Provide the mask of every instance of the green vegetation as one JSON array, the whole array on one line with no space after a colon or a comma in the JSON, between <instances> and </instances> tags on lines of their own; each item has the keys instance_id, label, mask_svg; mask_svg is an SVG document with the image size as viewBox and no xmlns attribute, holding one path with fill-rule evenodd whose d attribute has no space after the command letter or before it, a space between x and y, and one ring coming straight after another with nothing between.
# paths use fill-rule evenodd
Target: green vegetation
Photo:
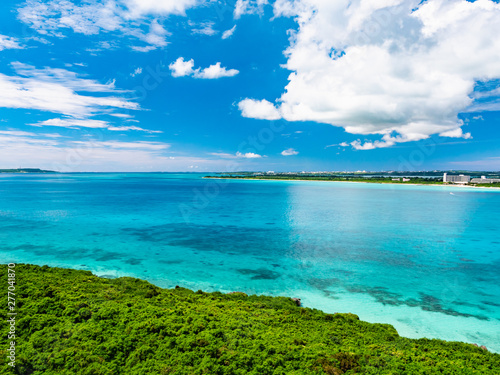
<instances>
[{"instance_id":1,"label":"green vegetation","mask_svg":"<svg viewBox=\"0 0 500 375\"><path fill-rule=\"evenodd\" d=\"M300 180L335 181L361 182L372 183L383 183L406 184L419 184L434 185L436 184L443 185L442 178L436 177L429 178L417 177L413 177L408 181L403 181L403 177L395 176L394 177L380 176L367 177L352 175L337 175L315 174L306 174L279 173L275 174L222 174L218 176L207 176L204 178L219 178L242 179L269 180ZM398 179L395 181L392 179Z\"/></svg>"},{"instance_id":2,"label":"green vegetation","mask_svg":"<svg viewBox=\"0 0 500 375\"><path fill-rule=\"evenodd\" d=\"M96 277L89 272L18 264L15 268L17 294L16 369L7 367L7 326L2 324L1 341L0 374L113 374L336 374L500 374L500 355L485 351L470 344L424 339L417 340L400 337L391 325L362 322L354 314L327 314L315 309L297 307L289 297L247 296L241 293L231 294L195 292L183 288L161 289L145 281L131 278L107 279ZM6 291L7 279L7 266L1 266L2 284ZM3 321L7 319L5 306L0 314Z\"/></svg>"},{"instance_id":3,"label":"green vegetation","mask_svg":"<svg viewBox=\"0 0 500 375\"><path fill-rule=\"evenodd\" d=\"M472 186L487 187L493 187L500 188L500 183L496 182L492 183L483 183L471 184Z\"/></svg>"},{"instance_id":4,"label":"green vegetation","mask_svg":"<svg viewBox=\"0 0 500 375\"><path fill-rule=\"evenodd\" d=\"M47 170L43 170L35 168L19 168L17 169L0 169L0 173L58 173L53 171Z\"/></svg>"},{"instance_id":5,"label":"green vegetation","mask_svg":"<svg viewBox=\"0 0 500 375\"><path fill-rule=\"evenodd\" d=\"M345 173L265 173L243 172L237 173L222 173L218 175L206 176L204 178L248 179L259 180L297 180L330 181L375 183L396 184L409 184L432 185L443 185L443 178L436 176L434 172L428 172L428 175L421 175L421 172L410 177L404 174L383 172L379 172L380 174L373 175L353 173L349 174ZM465 185L467 186L494 187L500 188L500 183L487 183L483 184L477 183ZM409 181L402 181L407 178Z\"/></svg>"}]
</instances>

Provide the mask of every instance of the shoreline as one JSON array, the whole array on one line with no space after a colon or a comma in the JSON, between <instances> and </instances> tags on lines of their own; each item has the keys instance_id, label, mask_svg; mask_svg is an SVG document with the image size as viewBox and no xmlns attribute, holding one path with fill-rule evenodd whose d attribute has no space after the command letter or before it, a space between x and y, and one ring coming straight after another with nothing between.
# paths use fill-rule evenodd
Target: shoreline
<instances>
[{"instance_id":1,"label":"shoreline","mask_svg":"<svg viewBox=\"0 0 500 375\"><path fill-rule=\"evenodd\" d=\"M487 189L500 190L500 187L491 187L477 186L453 184L446 185L442 184L430 184L408 183L400 183L382 182L360 181L341 181L331 180L309 179L269 179L253 178L249 178L241 177L243 178L221 177L212 177L204 176L203 179L210 179L233 180L241 180L264 181L294 181L317 182L329 182L352 183L360 183L371 184L388 185L411 186L433 186L452 187L456 187L480 189Z\"/></svg>"}]
</instances>

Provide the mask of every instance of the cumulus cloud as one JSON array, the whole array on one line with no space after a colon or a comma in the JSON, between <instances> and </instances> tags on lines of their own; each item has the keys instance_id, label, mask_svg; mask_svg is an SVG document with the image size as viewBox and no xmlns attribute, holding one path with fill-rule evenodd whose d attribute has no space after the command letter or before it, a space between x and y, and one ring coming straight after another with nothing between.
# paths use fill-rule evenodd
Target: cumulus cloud
<instances>
[{"instance_id":1,"label":"cumulus cloud","mask_svg":"<svg viewBox=\"0 0 500 375\"><path fill-rule=\"evenodd\" d=\"M311 121L343 127L348 133L365 135L372 134L382 136L380 140L367 142L355 141L351 145L359 150L391 146L398 143L425 139L434 134L449 137L469 138L471 134L461 131L463 124L457 117L460 112L471 111L500 110L500 101L494 92L499 88L500 62L500 4L489 0L468 1L464 0L437 0L430 2L407 0L389 0L374 2L359 0L279 0L274 3L274 16L294 17L298 24L298 30L292 34L290 47L285 51L287 59L286 68L292 71L284 92L273 107L269 102L246 99L239 103L243 116L261 119L281 117L289 121ZM474 91L478 83L497 82L488 92L488 101L475 101Z\"/></svg>"},{"instance_id":2,"label":"cumulus cloud","mask_svg":"<svg viewBox=\"0 0 500 375\"><path fill-rule=\"evenodd\" d=\"M3 35L0 34L0 51L7 49L22 49L23 47L21 46L16 38L11 37Z\"/></svg>"},{"instance_id":3,"label":"cumulus cloud","mask_svg":"<svg viewBox=\"0 0 500 375\"><path fill-rule=\"evenodd\" d=\"M290 149L287 149L281 152L281 155L286 156L293 156L299 154L299 151L298 153L295 149L291 148L288 148Z\"/></svg>"},{"instance_id":4,"label":"cumulus cloud","mask_svg":"<svg viewBox=\"0 0 500 375\"><path fill-rule=\"evenodd\" d=\"M203 69L199 68L194 69L194 60L185 61L183 57L179 57L177 60L169 65L169 68L173 77L191 76L195 78L204 79L216 79L224 77L231 77L236 75L240 72L235 69L227 69L221 66L221 63L219 62L208 67Z\"/></svg>"},{"instance_id":5,"label":"cumulus cloud","mask_svg":"<svg viewBox=\"0 0 500 375\"><path fill-rule=\"evenodd\" d=\"M194 76L195 78L210 79L215 79L225 77L232 77L238 74L240 72L235 69L227 69L221 66L220 61L215 64L211 65L208 67L199 71L200 72L195 72Z\"/></svg>"},{"instance_id":6,"label":"cumulus cloud","mask_svg":"<svg viewBox=\"0 0 500 375\"><path fill-rule=\"evenodd\" d=\"M256 100L247 98L239 102L238 105L243 117L260 119L269 120L276 120L281 118L281 114L272 103L266 100Z\"/></svg>"},{"instance_id":7,"label":"cumulus cloud","mask_svg":"<svg viewBox=\"0 0 500 375\"><path fill-rule=\"evenodd\" d=\"M227 39L231 37L234 33L236 29L236 25L235 24L232 28L227 30L223 32L222 37L222 39Z\"/></svg>"},{"instance_id":8,"label":"cumulus cloud","mask_svg":"<svg viewBox=\"0 0 500 375\"><path fill-rule=\"evenodd\" d=\"M260 158L262 157L262 155L250 152L246 153L237 152L236 155L239 158L245 158L249 159Z\"/></svg>"},{"instance_id":9,"label":"cumulus cloud","mask_svg":"<svg viewBox=\"0 0 500 375\"><path fill-rule=\"evenodd\" d=\"M185 11L204 2L202 0L165 0L161 1L149 0L100 0L85 2L77 2L66 0L27 0L25 4L17 10L19 19L42 35L53 36L63 38L67 29L86 35L95 35L101 33L112 33L116 36L124 36L138 39L146 43L146 46L130 46L134 51L147 52L167 45L166 38L169 34L155 17L163 17L174 14L179 15L185 15ZM143 30L149 27L149 33Z\"/></svg>"},{"instance_id":10,"label":"cumulus cloud","mask_svg":"<svg viewBox=\"0 0 500 375\"><path fill-rule=\"evenodd\" d=\"M179 57L177 60L169 65L169 68L173 77L181 77L190 75L194 74L194 69L193 71L194 64L194 60L192 59L188 61L185 61L183 57Z\"/></svg>"},{"instance_id":11,"label":"cumulus cloud","mask_svg":"<svg viewBox=\"0 0 500 375\"><path fill-rule=\"evenodd\" d=\"M235 7L233 17L237 19L246 14L263 14L263 9L266 4L268 4L268 0L237 0Z\"/></svg>"},{"instance_id":12,"label":"cumulus cloud","mask_svg":"<svg viewBox=\"0 0 500 375\"><path fill-rule=\"evenodd\" d=\"M439 134L439 135L444 137L459 138L469 139L472 138L471 134L470 132L464 133L462 129L463 128L457 128Z\"/></svg>"}]
</instances>

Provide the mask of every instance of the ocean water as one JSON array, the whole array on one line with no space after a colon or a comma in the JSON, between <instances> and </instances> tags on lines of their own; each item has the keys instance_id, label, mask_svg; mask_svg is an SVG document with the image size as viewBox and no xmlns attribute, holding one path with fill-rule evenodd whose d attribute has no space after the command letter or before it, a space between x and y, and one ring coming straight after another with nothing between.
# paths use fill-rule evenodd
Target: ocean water
<instances>
[{"instance_id":1,"label":"ocean water","mask_svg":"<svg viewBox=\"0 0 500 375\"><path fill-rule=\"evenodd\" d=\"M182 286L196 290L232 292L241 291L251 294L281 295L301 298L304 305L330 312L353 312L366 321L392 324L402 336L435 338L476 343L500 353L500 190L436 186L408 186L331 182L215 180L202 178L197 174L110 174L0 175L0 261L67 267L89 270L98 275L109 277L131 276L146 279L162 287Z\"/></svg>"}]
</instances>

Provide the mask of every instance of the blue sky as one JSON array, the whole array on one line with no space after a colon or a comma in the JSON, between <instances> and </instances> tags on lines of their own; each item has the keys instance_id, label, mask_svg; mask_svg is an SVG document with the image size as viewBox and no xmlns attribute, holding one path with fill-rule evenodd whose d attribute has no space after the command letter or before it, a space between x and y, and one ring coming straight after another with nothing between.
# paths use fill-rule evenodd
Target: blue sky
<instances>
[{"instance_id":1,"label":"blue sky","mask_svg":"<svg viewBox=\"0 0 500 375\"><path fill-rule=\"evenodd\" d=\"M435 1L382 0L378 2L333 0L207 0L88 0L32 0L3 2L0 7L0 168L33 167L66 171L200 171L267 170L279 171L472 169L500 171L500 5L492 0L464 1Z\"/></svg>"}]
</instances>

